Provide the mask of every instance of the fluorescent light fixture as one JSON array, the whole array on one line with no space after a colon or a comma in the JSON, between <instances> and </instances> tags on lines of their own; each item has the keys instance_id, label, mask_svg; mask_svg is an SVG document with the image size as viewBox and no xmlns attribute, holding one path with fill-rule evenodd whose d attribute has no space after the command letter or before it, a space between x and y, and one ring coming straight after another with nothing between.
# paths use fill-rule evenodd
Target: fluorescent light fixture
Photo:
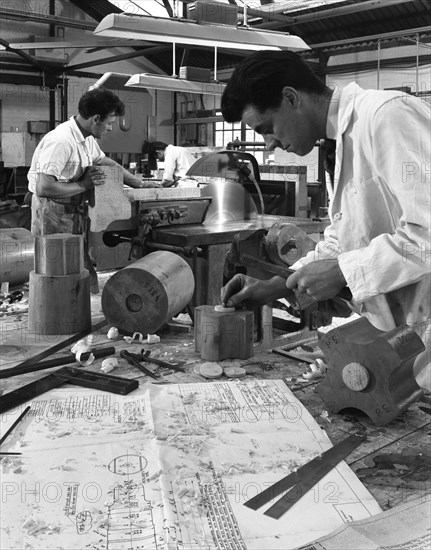
<instances>
[{"instance_id":1,"label":"fluorescent light fixture","mask_svg":"<svg viewBox=\"0 0 431 550\"><path fill-rule=\"evenodd\" d=\"M216 95L221 95L226 85L216 82L204 82L192 81L175 77L143 73L134 75L125 83L125 87L130 87L154 89L168 91L179 91L189 93Z\"/></svg>"},{"instance_id":2,"label":"fluorescent light fixture","mask_svg":"<svg viewBox=\"0 0 431 550\"><path fill-rule=\"evenodd\" d=\"M247 50L289 50L294 51L309 50L309 47L300 37L275 31L261 30L245 27L239 27L207 23L199 23L189 20L120 14L108 14L99 24L92 33L99 36L120 37L130 39L143 39L156 42L163 42L185 44L200 46Z\"/></svg>"}]
</instances>

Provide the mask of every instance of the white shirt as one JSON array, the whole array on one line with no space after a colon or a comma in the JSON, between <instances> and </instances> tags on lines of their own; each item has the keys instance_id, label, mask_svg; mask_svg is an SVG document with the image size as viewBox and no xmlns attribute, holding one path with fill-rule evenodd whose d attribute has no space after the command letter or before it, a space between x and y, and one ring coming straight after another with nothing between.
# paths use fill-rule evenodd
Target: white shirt
<instances>
[{"instance_id":1,"label":"white shirt","mask_svg":"<svg viewBox=\"0 0 431 550\"><path fill-rule=\"evenodd\" d=\"M186 174L189 169L196 161L196 159L186 148L172 145L168 145L165 150L164 167L163 179L167 180L182 179L186 177Z\"/></svg>"},{"instance_id":2,"label":"white shirt","mask_svg":"<svg viewBox=\"0 0 431 550\"><path fill-rule=\"evenodd\" d=\"M36 193L36 181L38 173L42 173L54 176L58 181L71 182L78 180L83 174L86 167L99 163L105 157L96 140L93 136L84 138L74 118L72 117L67 121L61 124L44 136L34 152L30 169L28 174L29 188L31 192Z\"/></svg>"},{"instance_id":3,"label":"white shirt","mask_svg":"<svg viewBox=\"0 0 431 550\"><path fill-rule=\"evenodd\" d=\"M353 83L344 88L338 95L334 95L328 111L327 136L336 140L336 159L334 185L328 184L330 225L325 231L325 240L319 243L314 251L294 266L299 267L310 261L336 257L361 315L365 315L375 327L386 331L403 324L415 325L420 324L417 330L429 349L431 338L430 314L431 262L431 112L430 105L424 101L402 93L389 91L364 90Z\"/></svg>"}]
</instances>

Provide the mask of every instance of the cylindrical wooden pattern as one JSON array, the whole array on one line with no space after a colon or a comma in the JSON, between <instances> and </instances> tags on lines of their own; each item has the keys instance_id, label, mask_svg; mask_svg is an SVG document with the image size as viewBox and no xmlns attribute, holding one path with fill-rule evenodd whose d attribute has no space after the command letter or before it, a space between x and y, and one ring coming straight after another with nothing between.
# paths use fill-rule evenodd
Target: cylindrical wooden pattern
<instances>
[{"instance_id":1,"label":"cylindrical wooden pattern","mask_svg":"<svg viewBox=\"0 0 431 550\"><path fill-rule=\"evenodd\" d=\"M246 359L254 355L253 343L254 335L254 316L252 311L240 310L232 312L225 312L215 311L214 306L205 305L195 308L195 317L194 321L195 329L195 351L200 354L201 358L210 361L217 361L225 359Z\"/></svg>"},{"instance_id":2,"label":"cylindrical wooden pattern","mask_svg":"<svg viewBox=\"0 0 431 550\"><path fill-rule=\"evenodd\" d=\"M121 332L131 334L138 332L145 334L153 334L174 316L178 314L190 301L193 295L195 283L192 270L185 260L175 253L164 251L157 251L150 254L117 272L106 282L102 295L102 307L104 314L110 325L118 328Z\"/></svg>"},{"instance_id":3,"label":"cylindrical wooden pattern","mask_svg":"<svg viewBox=\"0 0 431 550\"><path fill-rule=\"evenodd\" d=\"M28 326L30 331L47 335L71 335L91 328L90 281L88 270L83 269L81 273L61 276L50 276L39 274L34 271L30 272L29 301L29 321Z\"/></svg>"},{"instance_id":4,"label":"cylindrical wooden pattern","mask_svg":"<svg viewBox=\"0 0 431 550\"><path fill-rule=\"evenodd\" d=\"M84 241L82 235L66 234L52 234L50 235L36 236L35 241L35 273L51 276L74 274L80 274L84 268L83 262L84 250Z\"/></svg>"},{"instance_id":5,"label":"cylindrical wooden pattern","mask_svg":"<svg viewBox=\"0 0 431 550\"><path fill-rule=\"evenodd\" d=\"M0 283L9 282L11 285L23 283L28 281L30 272L34 269L34 254L35 244L33 235L27 229L21 228L4 228L0 230Z\"/></svg>"}]
</instances>

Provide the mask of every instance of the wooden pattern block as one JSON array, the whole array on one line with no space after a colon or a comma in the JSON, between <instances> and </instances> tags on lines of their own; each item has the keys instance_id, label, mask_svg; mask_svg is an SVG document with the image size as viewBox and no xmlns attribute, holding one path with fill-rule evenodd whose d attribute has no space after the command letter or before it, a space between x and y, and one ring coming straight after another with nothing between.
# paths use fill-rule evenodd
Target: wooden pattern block
<instances>
[{"instance_id":1,"label":"wooden pattern block","mask_svg":"<svg viewBox=\"0 0 431 550\"><path fill-rule=\"evenodd\" d=\"M50 276L59 276L75 274L80 274L84 268L84 242L81 235L65 234L50 234L52 235L35 236L35 273Z\"/></svg>"},{"instance_id":2,"label":"wooden pattern block","mask_svg":"<svg viewBox=\"0 0 431 550\"><path fill-rule=\"evenodd\" d=\"M410 328L404 325L387 332L381 331L372 326L367 319L361 318L357 320L330 331L320 340L319 345L325 356L327 367L326 377L317 387L317 392L325 403L329 411L338 413L344 409L352 408L357 409L368 415L377 426L385 426L397 417L422 395L423 391L418 385L413 375L413 362L417 355L423 351L425 347L420 337Z\"/></svg>"},{"instance_id":3,"label":"wooden pattern block","mask_svg":"<svg viewBox=\"0 0 431 550\"><path fill-rule=\"evenodd\" d=\"M180 255L167 251L157 251L147 255L112 275L105 285L102 295L102 306L103 312L110 325L118 328L121 333L131 334L138 332L145 334L153 334L173 317L183 310L192 298L195 286L193 273L187 262Z\"/></svg>"},{"instance_id":4,"label":"wooden pattern block","mask_svg":"<svg viewBox=\"0 0 431 550\"><path fill-rule=\"evenodd\" d=\"M91 327L90 281L88 270L83 267L83 235L55 234L46 236L37 236L35 242L35 270L30 272L29 291L29 309L28 326L30 331L40 334L49 335L56 335L73 334L87 330Z\"/></svg>"},{"instance_id":5,"label":"wooden pattern block","mask_svg":"<svg viewBox=\"0 0 431 550\"><path fill-rule=\"evenodd\" d=\"M246 359L254 355L253 345L254 333L254 315L252 311L241 310L230 312L220 311L216 311L214 306L206 305L195 308L195 351L200 354L201 358L210 361L219 361L225 359Z\"/></svg>"},{"instance_id":6,"label":"wooden pattern block","mask_svg":"<svg viewBox=\"0 0 431 550\"><path fill-rule=\"evenodd\" d=\"M99 170L103 171L106 177L106 182L102 185L94 187L94 206L89 205L89 217L91 221L91 232L97 232L105 230L111 222L118 220L128 220L131 216L131 204L129 200L126 196L123 189L123 176L121 166L98 166Z\"/></svg>"}]
</instances>

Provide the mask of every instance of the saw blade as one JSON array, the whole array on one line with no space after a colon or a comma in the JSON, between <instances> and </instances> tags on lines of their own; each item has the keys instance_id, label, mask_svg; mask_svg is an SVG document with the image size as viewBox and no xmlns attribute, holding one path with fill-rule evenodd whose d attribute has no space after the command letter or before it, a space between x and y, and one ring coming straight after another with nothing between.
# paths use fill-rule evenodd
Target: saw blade
<instances>
[{"instance_id":1,"label":"saw blade","mask_svg":"<svg viewBox=\"0 0 431 550\"><path fill-rule=\"evenodd\" d=\"M241 220L248 220L257 218L258 214L256 205L252 197L244 188L241 184L225 180L220 181L208 184L202 188L202 197L211 197L212 201L209 207L204 221L204 225L215 224L219 224L230 221Z\"/></svg>"}]
</instances>

